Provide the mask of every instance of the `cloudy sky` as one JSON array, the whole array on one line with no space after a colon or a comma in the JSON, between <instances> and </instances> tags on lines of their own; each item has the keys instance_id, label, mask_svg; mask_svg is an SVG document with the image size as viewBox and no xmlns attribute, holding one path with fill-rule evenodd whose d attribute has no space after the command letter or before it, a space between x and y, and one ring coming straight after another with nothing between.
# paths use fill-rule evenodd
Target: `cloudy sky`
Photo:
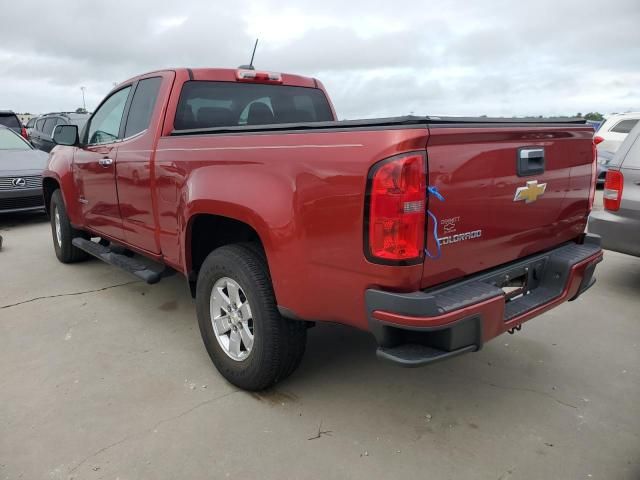
<instances>
[{"instance_id":1,"label":"cloudy sky","mask_svg":"<svg viewBox=\"0 0 640 480\"><path fill-rule=\"evenodd\" d=\"M613 112L640 110L640 0L595 0L478 1L324 0L270 1L186 0L165 2L160 0L88 1L0 0L0 108L40 113L74 109L82 105L81 86L86 86L87 107L92 110L115 83L153 69L182 66L215 66L234 67L248 61L255 37L261 38L255 62L257 68L315 76L324 82L341 118L413 114L488 115L550 115L592 111Z\"/></svg>"}]
</instances>

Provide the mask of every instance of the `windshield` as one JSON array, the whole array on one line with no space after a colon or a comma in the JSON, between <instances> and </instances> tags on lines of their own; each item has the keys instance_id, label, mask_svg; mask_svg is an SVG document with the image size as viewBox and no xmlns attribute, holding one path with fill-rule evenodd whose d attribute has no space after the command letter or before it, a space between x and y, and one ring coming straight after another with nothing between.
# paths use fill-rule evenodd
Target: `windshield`
<instances>
[{"instance_id":1,"label":"windshield","mask_svg":"<svg viewBox=\"0 0 640 480\"><path fill-rule=\"evenodd\" d=\"M12 131L8 129L4 128L0 128L0 150L31 150L31 146L18 135Z\"/></svg>"}]
</instances>

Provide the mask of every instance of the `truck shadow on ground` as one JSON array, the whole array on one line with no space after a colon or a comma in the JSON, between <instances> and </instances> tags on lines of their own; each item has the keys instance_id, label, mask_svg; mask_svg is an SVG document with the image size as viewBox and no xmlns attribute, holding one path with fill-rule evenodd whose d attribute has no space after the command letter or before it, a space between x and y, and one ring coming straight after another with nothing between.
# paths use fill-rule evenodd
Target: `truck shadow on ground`
<instances>
[{"instance_id":1,"label":"truck shadow on ground","mask_svg":"<svg viewBox=\"0 0 640 480\"><path fill-rule=\"evenodd\" d=\"M575 409L576 399L562 391L555 391L547 376L546 365L553 363L554 377L570 375L552 358L559 347L528 337L526 324L522 333L512 336L506 334L490 342L480 351L419 368L402 368L376 358L376 342L371 334L351 327L335 324L319 324L308 330L307 350L300 366L292 376L253 398L280 403L280 398L291 396L305 402L311 399L316 403L322 399L330 403L335 401L335 396L339 391L347 397L357 397L365 392L367 397L381 399L393 396L422 398L425 402L437 395L438 402L461 402L460 406L466 408L474 390L490 388L497 391L499 398L494 398L492 408L505 402L509 405L515 400L504 394L504 390L514 390L541 397L562 408ZM139 284L129 286L137 295L152 296L158 313L156 320L162 319L154 328L172 328L191 336L197 327L195 306L182 279L177 276L164 281L158 287ZM199 339L192 347L200 349L203 364L210 361ZM212 375L219 375L212 364ZM140 322L145 318L141 311Z\"/></svg>"},{"instance_id":2,"label":"truck shadow on ground","mask_svg":"<svg viewBox=\"0 0 640 480\"><path fill-rule=\"evenodd\" d=\"M49 222L49 219L43 210L38 212L12 213L0 214L0 231L7 231L13 228L25 225L31 225Z\"/></svg>"}]
</instances>

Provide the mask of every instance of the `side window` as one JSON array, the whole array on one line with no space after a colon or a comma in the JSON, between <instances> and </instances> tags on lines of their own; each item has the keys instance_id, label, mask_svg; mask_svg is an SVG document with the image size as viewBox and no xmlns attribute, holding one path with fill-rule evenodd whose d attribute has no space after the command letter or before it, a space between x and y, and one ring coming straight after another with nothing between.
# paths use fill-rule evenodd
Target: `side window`
<instances>
[{"instance_id":1,"label":"side window","mask_svg":"<svg viewBox=\"0 0 640 480\"><path fill-rule=\"evenodd\" d=\"M44 127L45 119L39 119L36 123L36 130L42 132L42 131Z\"/></svg>"},{"instance_id":2,"label":"side window","mask_svg":"<svg viewBox=\"0 0 640 480\"><path fill-rule=\"evenodd\" d=\"M117 140L127 99L131 89L130 86L118 91L109 97L99 108L95 113L91 120L88 129L87 144L97 144L110 143Z\"/></svg>"},{"instance_id":3,"label":"side window","mask_svg":"<svg viewBox=\"0 0 640 480\"><path fill-rule=\"evenodd\" d=\"M29 128L33 128L36 121L36 120L35 116L34 118L31 118L27 123L26 127Z\"/></svg>"},{"instance_id":4,"label":"side window","mask_svg":"<svg viewBox=\"0 0 640 480\"><path fill-rule=\"evenodd\" d=\"M45 120L44 125L42 131L45 135L50 136L51 136L54 128L57 125L58 121L58 117L49 117Z\"/></svg>"},{"instance_id":5,"label":"side window","mask_svg":"<svg viewBox=\"0 0 640 480\"><path fill-rule=\"evenodd\" d=\"M142 80L138 83L132 100L126 124L124 138L129 137L141 132L148 128L155 105L162 79L161 77L155 77Z\"/></svg>"},{"instance_id":6,"label":"side window","mask_svg":"<svg viewBox=\"0 0 640 480\"><path fill-rule=\"evenodd\" d=\"M638 122L638 119L626 119L628 120L623 120L619 122L610 130L611 132L628 134Z\"/></svg>"}]
</instances>

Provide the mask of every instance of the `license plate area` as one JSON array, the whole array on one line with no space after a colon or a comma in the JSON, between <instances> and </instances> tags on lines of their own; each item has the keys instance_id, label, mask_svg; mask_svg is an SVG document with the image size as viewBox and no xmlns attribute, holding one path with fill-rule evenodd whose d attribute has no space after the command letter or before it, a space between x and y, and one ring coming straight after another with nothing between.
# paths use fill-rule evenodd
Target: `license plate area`
<instances>
[{"instance_id":1,"label":"license plate area","mask_svg":"<svg viewBox=\"0 0 640 480\"><path fill-rule=\"evenodd\" d=\"M517 299L524 295L528 292L528 272L526 272L514 278L511 278L507 275L501 285L496 285L504 292L505 298L505 302L509 302Z\"/></svg>"}]
</instances>

